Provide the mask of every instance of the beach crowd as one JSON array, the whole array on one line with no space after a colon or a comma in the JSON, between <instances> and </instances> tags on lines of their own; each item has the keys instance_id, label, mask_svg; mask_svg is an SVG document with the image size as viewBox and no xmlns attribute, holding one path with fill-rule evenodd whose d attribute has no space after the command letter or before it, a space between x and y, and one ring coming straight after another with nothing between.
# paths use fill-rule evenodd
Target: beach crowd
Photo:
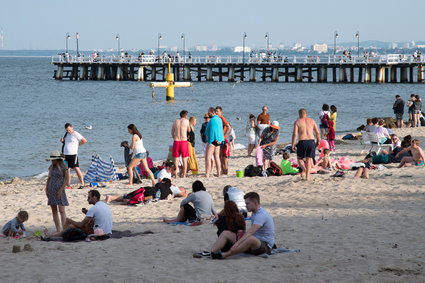
<instances>
[{"instance_id":1,"label":"beach crowd","mask_svg":"<svg viewBox=\"0 0 425 283\"><path fill-rule=\"evenodd\" d=\"M195 226L210 221L216 225L218 238L211 246L210 250L194 254L193 257L210 257L214 259L223 259L236 254L247 253L255 255L270 254L275 248L275 229L272 216L261 206L260 195L256 192L245 192L237 187L228 185L223 188L224 209L218 213L215 209L213 199L201 181L197 180L192 183L192 192L188 193L185 188L176 185L179 178L186 178L190 172L195 176L199 176L199 168L195 148L195 128L197 121L195 117L188 117L188 111L182 110L179 116L172 124L171 133L173 144L170 148L170 157L153 173L141 133L133 123L126 128L131 136L131 142L123 145L132 151L132 157L127 167L129 189L134 185L134 170L138 166L143 169L145 177L150 180L150 186L142 186L125 194L106 195L103 201L99 191L94 189L88 191L87 202L93 207L81 210L85 217L79 222L66 217L65 207L69 205L65 190L71 189L71 168L75 171L80 182L79 189L87 188L78 162L78 148L89 141L74 129L72 124L66 122L64 136L59 140L62 144L62 151L53 150L47 160L51 162L45 188L45 193L50 207L56 231L51 233L46 229L41 238L47 240L53 237L61 237L73 240L78 236L89 241L106 239L112 234L113 218L109 204L115 202L127 205L135 205L172 199L178 197L183 198L175 217L162 219L164 223L168 223ZM402 140L387 128L383 119L373 118L368 120L362 135L365 142L367 138L372 138L371 143L379 146L378 152L369 151L367 157L357 161L336 160L331 158L331 153L337 150L335 143L337 122L337 106L324 104L318 114L319 124L309 116L305 108L298 109L298 117L293 125L291 143L282 148L277 148L280 127L278 121L271 119L267 105L263 106L259 115L249 114L246 125L247 155L252 157L255 164L245 168L245 176L252 169L257 172L255 176L299 175L302 181L311 181L311 174L327 174L335 170L333 177L344 177L344 170L356 170L355 177L369 178L369 171L379 164L399 163L399 168L407 166L424 166L425 157L418 140L406 135ZM205 178L229 175L229 162L236 137L233 127L224 116L222 106L208 108L204 115L200 131L205 163ZM397 94L393 107L397 127L421 127L422 113L422 104L419 95L412 94L407 104ZM25 227L23 223L29 219L29 212L20 210L17 216L5 224L1 232L7 237L20 237L25 235ZM409 121L406 125L403 120L404 108L408 107ZM280 164L276 164L272 159L278 154L282 156ZM249 219L252 225L248 230L244 222ZM388 150L380 149L387 144ZM295 154L297 158L291 158L291 154ZM316 159L317 152L321 156Z\"/></svg>"}]
</instances>

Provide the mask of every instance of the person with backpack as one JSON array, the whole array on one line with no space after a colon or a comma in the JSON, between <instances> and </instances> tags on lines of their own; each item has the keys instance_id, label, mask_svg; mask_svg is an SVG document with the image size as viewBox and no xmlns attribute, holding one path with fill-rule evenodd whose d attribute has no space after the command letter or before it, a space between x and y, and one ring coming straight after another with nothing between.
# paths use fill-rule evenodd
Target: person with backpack
<instances>
[{"instance_id":1,"label":"person with backpack","mask_svg":"<svg viewBox=\"0 0 425 283\"><path fill-rule=\"evenodd\" d=\"M323 104L322 107L322 109L319 114L320 124L319 126L320 130L321 137L322 139L326 139L326 136L328 128L328 123L330 118L329 105L327 104Z\"/></svg>"}]
</instances>

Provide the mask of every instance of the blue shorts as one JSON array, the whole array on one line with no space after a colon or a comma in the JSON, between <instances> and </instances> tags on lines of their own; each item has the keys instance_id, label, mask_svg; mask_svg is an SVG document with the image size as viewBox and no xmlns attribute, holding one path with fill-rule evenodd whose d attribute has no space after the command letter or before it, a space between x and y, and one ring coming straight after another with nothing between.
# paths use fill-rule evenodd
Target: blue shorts
<instances>
[{"instance_id":1,"label":"blue shorts","mask_svg":"<svg viewBox=\"0 0 425 283\"><path fill-rule=\"evenodd\" d=\"M297 157L300 159L306 158L306 157L315 159L315 156L316 144L314 140L300 140L297 145Z\"/></svg>"},{"instance_id":2,"label":"blue shorts","mask_svg":"<svg viewBox=\"0 0 425 283\"><path fill-rule=\"evenodd\" d=\"M147 158L147 153L145 152L143 153L139 153L134 155L133 158L134 159L143 159Z\"/></svg>"}]
</instances>

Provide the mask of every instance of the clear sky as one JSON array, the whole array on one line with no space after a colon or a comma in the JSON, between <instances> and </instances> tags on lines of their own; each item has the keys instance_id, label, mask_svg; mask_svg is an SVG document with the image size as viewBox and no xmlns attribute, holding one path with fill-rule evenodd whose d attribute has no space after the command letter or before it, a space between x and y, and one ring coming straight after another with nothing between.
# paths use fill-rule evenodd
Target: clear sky
<instances>
[{"instance_id":1,"label":"clear sky","mask_svg":"<svg viewBox=\"0 0 425 283\"><path fill-rule=\"evenodd\" d=\"M191 47L196 44L208 45L231 46L241 45L243 32L247 33L246 45L253 47L265 46L265 33L269 31L271 44L276 46L280 43L287 45L299 42L304 44L321 43L333 43L333 32L337 29L340 35L338 42L354 42L356 30L360 30L360 40L403 41L425 41L424 22L425 0L419 0L359 0L355 1L317 0L292 1L280 0L257 1L221 0L142 1L80 0L67 1L55 0L26 0L16 1L0 0L0 25L4 33L4 49L65 49L65 32L71 32L70 49L75 49L75 31L80 33L80 50L117 48L115 36L119 32L121 39L121 47L126 49L137 48L156 48L158 31L163 34L162 46L182 46L181 33L186 33L186 47Z\"/></svg>"}]
</instances>

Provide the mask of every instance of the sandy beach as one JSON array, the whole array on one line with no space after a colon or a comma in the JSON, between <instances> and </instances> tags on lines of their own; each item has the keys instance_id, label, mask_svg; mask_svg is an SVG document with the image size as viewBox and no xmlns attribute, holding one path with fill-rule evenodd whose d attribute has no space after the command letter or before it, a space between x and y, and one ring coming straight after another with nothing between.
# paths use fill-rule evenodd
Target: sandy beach
<instances>
[{"instance_id":1,"label":"sandy beach","mask_svg":"<svg viewBox=\"0 0 425 283\"><path fill-rule=\"evenodd\" d=\"M217 211L223 207L222 190L225 185L234 185L246 192L255 191L260 194L262 205L275 219L277 246L302 250L298 253L272 255L268 258L249 256L240 256L220 261L192 258L193 253L208 249L216 238L216 228L208 223L195 227L167 225L161 222L162 217L174 217L179 209L181 198L133 207L111 204L114 220L114 230L130 230L135 232L152 231L153 234L94 242L63 243L59 242L43 242L31 235L34 231L54 228L50 210L44 191L46 179L35 179L0 185L1 226L14 217L21 208L29 211L29 220L25 224L30 233L27 238L17 240L0 238L0 256L3 282L172 282L178 280L188 282L425 282L424 238L425 188L424 167L415 167L396 169L396 164L389 164L386 170L372 170L370 179L353 179L354 171L347 171L345 178L333 178L328 175L313 175L310 182L301 181L299 176L236 178L235 172L255 162L254 157L246 157L246 150L237 150L229 160L230 176L206 178L202 175L189 177L185 179L173 179L173 183L191 190L191 182L200 179L212 195ZM80 190L66 190L70 206L66 208L68 217L77 220L84 218L80 208L90 208L86 201L88 189ZM345 141L337 146L337 151L332 157L346 156L354 160L361 160L366 154L361 154L363 147L359 141ZM103 194L124 194L140 186L126 186L126 181L118 181L98 190ZM425 148L425 128L406 128L394 130L400 137L409 134L421 141L421 147ZM12 253L12 245L23 245L29 243L34 250ZM200 172L204 172L204 160L199 158ZM280 164L281 155L273 159ZM144 180L143 185L149 185L149 180ZM75 175L72 183L78 182ZM283 132L286 137L291 133Z\"/></svg>"}]
</instances>

